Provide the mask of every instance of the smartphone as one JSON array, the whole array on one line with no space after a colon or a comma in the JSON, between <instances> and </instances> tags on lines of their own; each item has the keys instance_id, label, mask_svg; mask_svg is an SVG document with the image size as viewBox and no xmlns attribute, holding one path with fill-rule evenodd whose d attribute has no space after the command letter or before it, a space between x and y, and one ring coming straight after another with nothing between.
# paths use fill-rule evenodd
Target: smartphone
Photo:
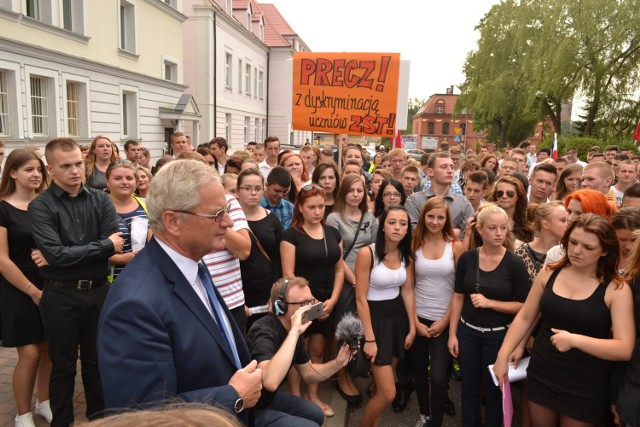
<instances>
[{"instance_id":1,"label":"smartphone","mask_svg":"<svg viewBox=\"0 0 640 427\"><path fill-rule=\"evenodd\" d=\"M303 321L305 322L314 320L324 315L323 306L323 302L319 302L314 305L306 312L304 313L304 317Z\"/></svg>"}]
</instances>

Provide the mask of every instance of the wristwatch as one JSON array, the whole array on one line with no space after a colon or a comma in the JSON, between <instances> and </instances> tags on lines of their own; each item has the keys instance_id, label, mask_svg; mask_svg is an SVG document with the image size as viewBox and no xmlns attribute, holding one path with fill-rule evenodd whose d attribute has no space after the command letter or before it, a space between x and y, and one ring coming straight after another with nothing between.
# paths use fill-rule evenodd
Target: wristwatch
<instances>
[{"instance_id":1,"label":"wristwatch","mask_svg":"<svg viewBox=\"0 0 640 427\"><path fill-rule=\"evenodd\" d=\"M236 414L238 414L242 412L244 408L244 402L243 398L239 396L235 402L234 405L234 410Z\"/></svg>"}]
</instances>

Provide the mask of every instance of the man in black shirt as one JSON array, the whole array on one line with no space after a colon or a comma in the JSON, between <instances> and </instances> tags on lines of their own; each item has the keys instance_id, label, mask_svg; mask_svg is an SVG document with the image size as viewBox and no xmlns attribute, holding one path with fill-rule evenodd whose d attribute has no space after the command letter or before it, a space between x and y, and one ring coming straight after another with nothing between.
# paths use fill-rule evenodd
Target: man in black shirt
<instances>
[{"instance_id":1,"label":"man in black shirt","mask_svg":"<svg viewBox=\"0 0 640 427\"><path fill-rule=\"evenodd\" d=\"M311 323L302 318L316 301L312 294L306 279L299 277L281 279L273 285L271 292L272 313L256 321L247 334L247 341L252 357L258 362L258 366L262 371L262 381L265 391L275 392L293 365L306 384L317 383L328 379L349 362L351 350L346 344L341 347L335 359L323 364L311 364L302 336ZM304 421L309 420L322 426L324 419L322 410L312 403L284 392L277 392L273 397L271 409L307 419L298 421L296 425L305 425Z\"/></svg>"},{"instance_id":2,"label":"man in black shirt","mask_svg":"<svg viewBox=\"0 0 640 427\"><path fill-rule=\"evenodd\" d=\"M44 287L40 308L45 326L52 366L50 385L50 399L53 416L51 426L68 426L74 421L73 398L78 350L80 346L83 382L87 404L87 417L91 419L97 416L104 408L102 389L98 369L96 342L97 324L101 308L108 290L106 277L109 273L109 256L122 252L123 241L118 230L115 210L107 194L83 185L85 172L80 148L74 140L67 138L55 138L46 145L45 154L48 163L47 170L54 180L50 187L30 203L28 210L32 220L34 240L43 256L34 256L34 260L41 269Z\"/></svg>"}]
</instances>

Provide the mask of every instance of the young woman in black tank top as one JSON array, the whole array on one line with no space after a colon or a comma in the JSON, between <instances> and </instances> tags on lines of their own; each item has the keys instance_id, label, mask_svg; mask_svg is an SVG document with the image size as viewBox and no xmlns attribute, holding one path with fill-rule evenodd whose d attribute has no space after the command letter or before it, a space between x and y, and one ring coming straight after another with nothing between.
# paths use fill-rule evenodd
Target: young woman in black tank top
<instances>
[{"instance_id":1,"label":"young woman in black tank top","mask_svg":"<svg viewBox=\"0 0 640 427\"><path fill-rule=\"evenodd\" d=\"M524 338L540 312L543 317L542 325L536 338L528 371L528 394L531 426L596 426L608 411L609 361L630 360L635 335L631 291L617 274L620 250L614 229L606 219L592 214L580 215L563 236L562 246L568 249L562 260L541 271L535 280L525 304L513 322L498 354L494 369L501 385L507 380L508 360L518 360L520 355L511 353Z\"/></svg>"}]
</instances>

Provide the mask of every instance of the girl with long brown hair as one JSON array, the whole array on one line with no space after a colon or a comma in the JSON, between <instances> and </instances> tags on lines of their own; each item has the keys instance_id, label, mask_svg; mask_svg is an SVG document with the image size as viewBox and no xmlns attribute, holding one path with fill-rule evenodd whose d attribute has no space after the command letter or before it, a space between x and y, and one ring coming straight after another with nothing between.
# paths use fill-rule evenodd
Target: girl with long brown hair
<instances>
[{"instance_id":1,"label":"girl with long brown hair","mask_svg":"<svg viewBox=\"0 0 640 427\"><path fill-rule=\"evenodd\" d=\"M37 383L37 398L35 413L50 422L52 417L49 402L49 379L51 372L51 363L49 358L43 323L38 308L42 294L42 284L36 259L43 266L47 264L39 250L33 250L36 246L32 236L31 219L27 211L30 202L49 185L44 163L34 148L13 149L8 157L2 175L0 190L0 307L3 343L4 347L17 347L18 361L14 369L12 384L17 407L16 425L34 425L31 409L31 399Z\"/></svg>"},{"instance_id":2,"label":"girl with long brown hair","mask_svg":"<svg viewBox=\"0 0 640 427\"><path fill-rule=\"evenodd\" d=\"M322 363L325 344L333 333L334 312L344 282L344 269L342 259L342 238L335 228L325 225L324 215L325 205L325 189L312 184L303 185L296 199L291 226L283 233L280 248L283 277L305 277L309 282L312 293L317 300L323 303L323 316L314 322L305 332L309 356L313 363ZM318 395L318 384L309 384L306 398L319 406L326 416L334 416L334 411L329 405L321 401ZM290 376L289 384L293 395L301 396L299 378Z\"/></svg>"},{"instance_id":3,"label":"girl with long brown hair","mask_svg":"<svg viewBox=\"0 0 640 427\"><path fill-rule=\"evenodd\" d=\"M635 338L632 295L630 289L618 274L620 250L614 227L605 219L593 213L580 216L563 235L562 245L567 248L565 256L558 262L541 271L537 277L524 305L512 323L495 362L494 371L501 385L508 380L507 375L509 358L515 348L523 339L538 316L542 313L542 324L535 341L527 373L527 395L532 426L594 426L602 422L609 408L608 389L611 361L630 360Z\"/></svg>"},{"instance_id":4,"label":"girl with long brown hair","mask_svg":"<svg viewBox=\"0 0 640 427\"><path fill-rule=\"evenodd\" d=\"M414 374L414 382L421 415L417 425L440 427L442 425L447 393L449 366L451 359L447 346L451 298L454 290L455 265L459 257L464 251L464 245L456 239L450 213L447 202L442 197L433 197L427 201L422 210L413 235L412 248L415 258L414 272L415 282L414 290L416 306L416 336L411 353L411 363Z\"/></svg>"},{"instance_id":5,"label":"girl with long brown hair","mask_svg":"<svg viewBox=\"0 0 640 427\"><path fill-rule=\"evenodd\" d=\"M86 185L101 190L105 190L107 186L105 174L110 163L116 161L118 158L112 142L106 135L97 135L92 141L87 155L85 160L86 178Z\"/></svg>"}]
</instances>

